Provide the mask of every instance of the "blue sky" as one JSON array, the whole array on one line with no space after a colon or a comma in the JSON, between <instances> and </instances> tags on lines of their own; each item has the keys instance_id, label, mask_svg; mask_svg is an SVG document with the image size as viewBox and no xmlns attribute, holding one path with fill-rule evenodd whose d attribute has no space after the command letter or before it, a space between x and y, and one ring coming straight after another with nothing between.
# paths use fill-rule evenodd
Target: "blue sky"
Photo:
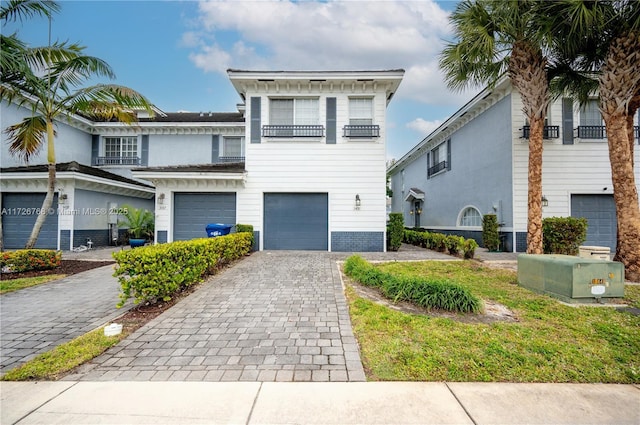
<instances>
[{"instance_id":1,"label":"blue sky","mask_svg":"<svg viewBox=\"0 0 640 425\"><path fill-rule=\"evenodd\" d=\"M52 39L78 42L86 47L86 53L104 59L114 70L117 77L115 82L139 90L163 111L234 111L240 99L224 73L227 68L270 70L325 70L406 69L405 77L388 110L387 157L398 159L473 96L475 90L459 93L449 91L444 84L436 61L445 40L452 38L447 18L456 3L452 1L279 1L94 1L59 1L63 9L53 18ZM34 19L2 29L6 33L18 30L20 37L32 45L46 45L48 25L45 19Z\"/></svg>"}]
</instances>

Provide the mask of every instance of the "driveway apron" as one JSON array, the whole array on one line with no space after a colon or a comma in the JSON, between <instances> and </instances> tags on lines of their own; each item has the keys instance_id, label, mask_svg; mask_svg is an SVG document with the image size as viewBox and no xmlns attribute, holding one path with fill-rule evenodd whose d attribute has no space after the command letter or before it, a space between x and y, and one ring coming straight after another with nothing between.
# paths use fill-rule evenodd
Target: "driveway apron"
<instances>
[{"instance_id":1,"label":"driveway apron","mask_svg":"<svg viewBox=\"0 0 640 425\"><path fill-rule=\"evenodd\" d=\"M335 257L326 252L261 251L255 253L209 279L195 292L72 375L66 376L67 380L124 380L143 381L164 380L231 381L364 381L365 377L356 341L353 334L338 268Z\"/></svg>"},{"instance_id":2,"label":"driveway apron","mask_svg":"<svg viewBox=\"0 0 640 425\"><path fill-rule=\"evenodd\" d=\"M45 284L23 289L0 296L0 363L2 373L27 361L39 354L50 350L59 345L96 328L124 313L131 303L124 309L116 309L120 287L113 275L113 266L104 266Z\"/></svg>"}]
</instances>

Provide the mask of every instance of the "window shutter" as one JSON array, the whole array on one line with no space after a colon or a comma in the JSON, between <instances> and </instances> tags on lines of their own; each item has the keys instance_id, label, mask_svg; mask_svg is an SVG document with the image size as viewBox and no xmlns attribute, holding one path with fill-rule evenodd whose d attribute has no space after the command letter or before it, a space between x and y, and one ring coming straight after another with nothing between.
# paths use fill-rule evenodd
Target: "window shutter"
<instances>
[{"instance_id":1,"label":"window shutter","mask_svg":"<svg viewBox=\"0 0 640 425\"><path fill-rule=\"evenodd\" d=\"M431 167L430 156L430 152L427 152L426 156L427 160L427 179L430 179L429 168Z\"/></svg>"},{"instance_id":2,"label":"window shutter","mask_svg":"<svg viewBox=\"0 0 640 425\"><path fill-rule=\"evenodd\" d=\"M251 97L250 102L251 100L250 110L251 114L250 131L250 143L261 143L261 97Z\"/></svg>"},{"instance_id":3,"label":"window shutter","mask_svg":"<svg viewBox=\"0 0 640 425\"><path fill-rule=\"evenodd\" d=\"M211 164L215 164L219 162L220 152L220 145L219 141L220 139L220 135L212 135L212 151Z\"/></svg>"},{"instance_id":4,"label":"window shutter","mask_svg":"<svg viewBox=\"0 0 640 425\"><path fill-rule=\"evenodd\" d=\"M148 166L149 152L149 135L142 135L141 157L141 165L144 166Z\"/></svg>"},{"instance_id":5,"label":"window shutter","mask_svg":"<svg viewBox=\"0 0 640 425\"><path fill-rule=\"evenodd\" d=\"M448 172L450 169L451 171L451 139L448 139L447 142L447 164L446 164Z\"/></svg>"},{"instance_id":6,"label":"window shutter","mask_svg":"<svg viewBox=\"0 0 640 425\"><path fill-rule=\"evenodd\" d=\"M337 116L336 107L336 97L328 97L326 100L326 144L336 144L336 114Z\"/></svg>"},{"instance_id":7,"label":"window shutter","mask_svg":"<svg viewBox=\"0 0 640 425\"><path fill-rule=\"evenodd\" d=\"M572 99L566 98L562 98L562 144L569 145L574 143L573 136L573 103Z\"/></svg>"},{"instance_id":8,"label":"window shutter","mask_svg":"<svg viewBox=\"0 0 640 425\"><path fill-rule=\"evenodd\" d=\"M98 163L99 151L99 144L100 136L98 135L92 135L92 142L91 161L92 165L97 165Z\"/></svg>"}]
</instances>

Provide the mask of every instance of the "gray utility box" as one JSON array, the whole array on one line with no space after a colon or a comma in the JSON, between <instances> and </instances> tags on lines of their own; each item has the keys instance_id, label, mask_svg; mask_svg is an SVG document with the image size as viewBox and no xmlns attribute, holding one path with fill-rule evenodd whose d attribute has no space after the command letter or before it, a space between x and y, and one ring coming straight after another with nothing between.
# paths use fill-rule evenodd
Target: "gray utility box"
<instances>
[{"instance_id":1,"label":"gray utility box","mask_svg":"<svg viewBox=\"0 0 640 425\"><path fill-rule=\"evenodd\" d=\"M583 258L566 255L552 255L520 254L518 258L518 281L520 285L537 292L547 294L568 302L590 302L601 298L624 297L624 268L622 263L588 258Z\"/></svg>"}]
</instances>

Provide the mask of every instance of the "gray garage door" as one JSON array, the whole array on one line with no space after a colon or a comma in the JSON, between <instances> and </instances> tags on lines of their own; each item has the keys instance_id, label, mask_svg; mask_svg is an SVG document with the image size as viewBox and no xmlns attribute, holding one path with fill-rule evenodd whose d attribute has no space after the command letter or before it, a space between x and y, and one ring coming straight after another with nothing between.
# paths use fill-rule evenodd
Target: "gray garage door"
<instances>
[{"instance_id":1,"label":"gray garage door","mask_svg":"<svg viewBox=\"0 0 640 425\"><path fill-rule=\"evenodd\" d=\"M45 196L45 193L4 193L2 196L2 226L4 241L4 247L8 249L18 249L24 247L30 235ZM42 227L35 247L43 249L57 249L58 225L57 209L58 205L56 193L52 206L53 214L49 214Z\"/></svg>"},{"instance_id":2,"label":"gray garage door","mask_svg":"<svg viewBox=\"0 0 640 425\"><path fill-rule=\"evenodd\" d=\"M571 195L571 216L576 217L585 217L588 221L587 238L584 245L601 246L607 246L611 248L611 252L615 252L616 244L616 229L617 223L613 195Z\"/></svg>"},{"instance_id":3,"label":"gray garage door","mask_svg":"<svg viewBox=\"0 0 640 425\"><path fill-rule=\"evenodd\" d=\"M281 250L328 250L328 197L326 193L270 193L264 195L264 249Z\"/></svg>"},{"instance_id":4,"label":"gray garage door","mask_svg":"<svg viewBox=\"0 0 640 425\"><path fill-rule=\"evenodd\" d=\"M207 224L213 223L236 224L236 193L174 193L174 240L190 240L190 239L207 237L205 228Z\"/></svg>"}]
</instances>

